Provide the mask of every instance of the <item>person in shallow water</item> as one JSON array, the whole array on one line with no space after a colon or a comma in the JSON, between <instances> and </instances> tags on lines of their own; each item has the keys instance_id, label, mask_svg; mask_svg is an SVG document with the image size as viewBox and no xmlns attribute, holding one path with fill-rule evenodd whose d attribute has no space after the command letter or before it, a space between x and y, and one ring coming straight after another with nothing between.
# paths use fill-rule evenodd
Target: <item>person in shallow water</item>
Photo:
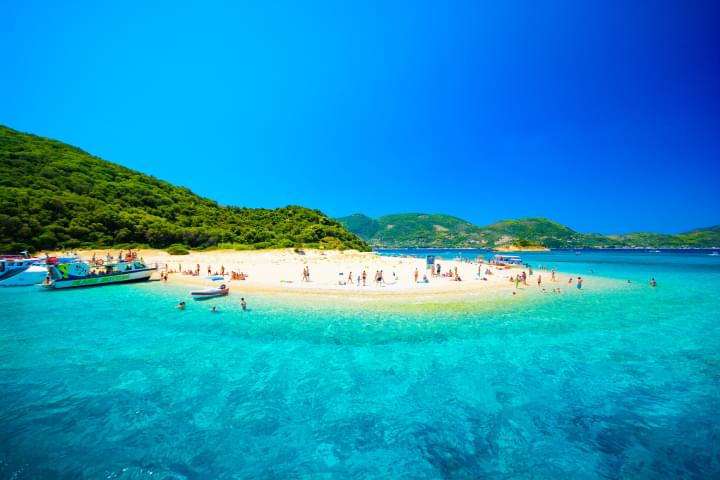
<instances>
[{"instance_id":1,"label":"person in shallow water","mask_svg":"<svg viewBox=\"0 0 720 480\"><path fill-rule=\"evenodd\" d=\"M184 301L180 301L177 307L177 308L184 311L186 303Z\"/></svg>"},{"instance_id":2,"label":"person in shallow water","mask_svg":"<svg viewBox=\"0 0 720 480\"><path fill-rule=\"evenodd\" d=\"M577 283L576 285L577 289L581 289L582 288L582 284L583 280L582 277L578 276L577 279Z\"/></svg>"},{"instance_id":3,"label":"person in shallow water","mask_svg":"<svg viewBox=\"0 0 720 480\"><path fill-rule=\"evenodd\" d=\"M217 309L216 306L214 306L211 308L211 312L213 313L217 313Z\"/></svg>"},{"instance_id":4,"label":"person in shallow water","mask_svg":"<svg viewBox=\"0 0 720 480\"><path fill-rule=\"evenodd\" d=\"M245 297L241 297L241 302L240 304L243 311L246 311L247 307L247 304L244 298Z\"/></svg>"},{"instance_id":5,"label":"person in shallow water","mask_svg":"<svg viewBox=\"0 0 720 480\"><path fill-rule=\"evenodd\" d=\"M656 287L657 282L656 281L653 277L650 282L650 286L652 287Z\"/></svg>"}]
</instances>

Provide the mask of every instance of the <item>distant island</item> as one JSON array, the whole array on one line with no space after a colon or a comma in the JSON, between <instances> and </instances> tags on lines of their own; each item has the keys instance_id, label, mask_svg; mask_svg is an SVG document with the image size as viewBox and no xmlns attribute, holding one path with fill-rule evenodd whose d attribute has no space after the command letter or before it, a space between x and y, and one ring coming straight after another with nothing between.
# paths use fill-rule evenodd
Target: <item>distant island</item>
<instances>
[{"instance_id":1,"label":"distant island","mask_svg":"<svg viewBox=\"0 0 720 480\"><path fill-rule=\"evenodd\" d=\"M485 226L479 226L453 216L438 214L412 213L386 215L375 219L359 213L336 219L350 231L376 247L399 248L488 248L502 250L535 250L545 248L720 248L720 225L679 234L635 233L616 235L605 235L594 233L579 233L568 227L544 218L529 218L501 221Z\"/></svg>"},{"instance_id":2,"label":"distant island","mask_svg":"<svg viewBox=\"0 0 720 480\"><path fill-rule=\"evenodd\" d=\"M58 249L97 248L113 246L144 246L165 249L178 254L188 249L219 248L245 249L292 248L351 249L369 251L368 244L319 211L297 206L290 206L273 210L222 206L189 190L92 156L78 148L56 141L0 126L0 252L15 252L25 249L33 251Z\"/></svg>"}]
</instances>

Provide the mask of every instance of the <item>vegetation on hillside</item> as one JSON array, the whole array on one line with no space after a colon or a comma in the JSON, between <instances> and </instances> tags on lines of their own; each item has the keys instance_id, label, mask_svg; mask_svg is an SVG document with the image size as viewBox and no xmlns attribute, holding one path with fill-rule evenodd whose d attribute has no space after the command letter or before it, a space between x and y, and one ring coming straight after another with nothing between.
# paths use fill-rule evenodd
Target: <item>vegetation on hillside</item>
<instances>
[{"instance_id":1,"label":"vegetation on hillside","mask_svg":"<svg viewBox=\"0 0 720 480\"><path fill-rule=\"evenodd\" d=\"M414 213L387 215L374 220L362 214L357 214L337 219L347 228L374 245L383 246L434 247L457 246L463 247L468 246L480 248L486 245L480 234L479 228L461 219L445 215Z\"/></svg>"},{"instance_id":2,"label":"vegetation on hillside","mask_svg":"<svg viewBox=\"0 0 720 480\"><path fill-rule=\"evenodd\" d=\"M657 248L705 248L720 247L720 226L694 230L686 233L674 235L651 233L638 233L622 235L604 235L593 233L580 233L558 223L542 218L530 218L500 221L483 227L477 226L456 217L434 214L409 213L389 215L375 219L359 214L337 219L351 231L375 246L401 248L408 247L469 248L519 247L576 248L642 247Z\"/></svg>"},{"instance_id":3,"label":"vegetation on hillside","mask_svg":"<svg viewBox=\"0 0 720 480\"><path fill-rule=\"evenodd\" d=\"M34 251L59 248L98 247L125 244L139 244L162 248L177 244L174 248L180 252L183 247L204 248L220 246L247 249L290 247L330 248L368 250L368 245L337 222L316 210L293 206L271 210L220 206L214 201L198 196L191 191L92 156L79 149L57 141L22 133L0 125L0 251L12 252L27 248Z\"/></svg>"}]
</instances>

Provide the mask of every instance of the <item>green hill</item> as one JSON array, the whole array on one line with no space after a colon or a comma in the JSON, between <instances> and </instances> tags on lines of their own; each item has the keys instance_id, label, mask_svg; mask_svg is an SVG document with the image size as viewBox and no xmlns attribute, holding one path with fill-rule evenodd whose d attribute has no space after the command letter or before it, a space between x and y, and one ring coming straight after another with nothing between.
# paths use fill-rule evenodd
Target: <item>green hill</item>
<instances>
[{"instance_id":1,"label":"green hill","mask_svg":"<svg viewBox=\"0 0 720 480\"><path fill-rule=\"evenodd\" d=\"M362 238L373 238L380 229L380 225L378 221L366 216L362 214L353 214L342 219L341 222L346 228Z\"/></svg>"},{"instance_id":2,"label":"green hill","mask_svg":"<svg viewBox=\"0 0 720 480\"><path fill-rule=\"evenodd\" d=\"M402 248L425 247L454 248L488 248L518 245L536 245L550 248L617 247L682 248L705 248L720 247L720 226L694 230L686 233L674 235L651 233L638 233L610 236L593 233L579 233L563 225L544 218L530 218L500 221L486 226L477 226L459 218L445 215L433 214L409 213L388 215L375 219L359 214L337 219L351 231L375 246Z\"/></svg>"},{"instance_id":3,"label":"green hill","mask_svg":"<svg viewBox=\"0 0 720 480\"><path fill-rule=\"evenodd\" d=\"M373 219L361 214L356 214L338 219L346 228L374 245L382 246L437 247L475 247L480 248L484 246L480 229L476 226L459 218L446 215L414 213L388 215Z\"/></svg>"},{"instance_id":4,"label":"green hill","mask_svg":"<svg viewBox=\"0 0 720 480\"><path fill-rule=\"evenodd\" d=\"M161 248L176 244L199 248L215 247L220 245L248 249L304 246L308 247L368 250L368 245L337 222L316 210L293 206L271 210L220 206L214 201L198 196L191 191L92 156L82 150L57 141L22 133L0 125L0 251L12 252L27 248L33 250L105 246L135 243Z\"/></svg>"},{"instance_id":5,"label":"green hill","mask_svg":"<svg viewBox=\"0 0 720 480\"><path fill-rule=\"evenodd\" d=\"M528 218L516 220L505 220L483 227L482 231L489 244L496 246L513 243L519 241L527 241L550 248L557 248L576 243L580 235L566 226L551 221L543 218Z\"/></svg>"}]
</instances>

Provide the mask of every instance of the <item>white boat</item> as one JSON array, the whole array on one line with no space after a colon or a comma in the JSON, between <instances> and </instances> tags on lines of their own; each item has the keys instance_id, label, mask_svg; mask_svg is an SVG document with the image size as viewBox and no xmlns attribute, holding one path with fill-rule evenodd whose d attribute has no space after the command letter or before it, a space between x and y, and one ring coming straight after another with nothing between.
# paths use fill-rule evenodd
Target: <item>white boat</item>
<instances>
[{"instance_id":1,"label":"white boat","mask_svg":"<svg viewBox=\"0 0 720 480\"><path fill-rule=\"evenodd\" d=\"M493 256L489 263L498 267L505 268L509 268L515 266L519 266L521 267L525 265L523 261L520 256L512 255L502 255L498 254Z\"/></svg>"},{"instance_id":2,"label":"white boat","mask_svg":"<svg viewBox=\"0 0 720 480\"><path fill-rule=\"evenodd\" d=\"M207 288L207 289L191 291L190 293L192 297L196 300L201 300L223 296L228 295L229 291L229 287L223 284L219 287Z\"/></svg>"},{"instance_id":3,"label":"white boat","mask_svg":"<svg viewBox=\"0 0 720 480\"><path fill-rule=\"evenodd\" d=\"M720 256L720 253L716 252L714 252L708 255L712 256Z\"/></svg>"},{"instance_id":4,"label":"white boat","mask_svg":"<svg viewBox=\"0 0 720 480\"><path fill-rule=\"evenodd\" d=\"M0 286L28 286L37 284L43 281L47 275L47 269L39 258L29 257L25 251L22 256L0 256Z\"/></svg>"},{"instance_id":5,"label":"white boat","mask_svg":"<svg viewBox=\"0 0 720 480\"><path fill-rule=\"evenodd\" d=\"M149 267L141 261L136 260L128 262L120 262L112 264L104 264L92 266L86 262L64 263L48 266L48 276L41 286L56 289L79 287L100 286L112 284L136 282L149 280L152 274L157 270L157 266Z\"/></svg>"}]
</instances>

